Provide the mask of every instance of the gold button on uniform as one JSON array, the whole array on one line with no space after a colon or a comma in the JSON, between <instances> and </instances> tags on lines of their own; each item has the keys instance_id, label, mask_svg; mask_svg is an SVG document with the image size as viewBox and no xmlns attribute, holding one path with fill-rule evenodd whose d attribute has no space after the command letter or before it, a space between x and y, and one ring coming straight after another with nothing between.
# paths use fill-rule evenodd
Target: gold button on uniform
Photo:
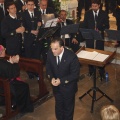
<instances>
[{"instance_id":1,"label":"gold button on uniform","mask_svg":"<svg viewBox=\"0 0 120 120\"><path fill-rule=\"evenodd\" d=\"M50 78L50 75L48 75L48 78Z\"/></svg>"},{"instance_id":2,"label":"gold button on uniform","mask_svg":"<svg viewBox=\"0 0 120 120\"><path fill-rule=\"evenodd\" d=\"M14 33L9 34L12 35L14 35Z\"/></svg>"},{"instance_id":3,"label":"gold button on uniform","mask_svg":"<svg viewBox=\"0 0 120 120\"><path fill-rule=\"evenodd\" d=\"M69 81L67 80L65 80L66 85Z\"/></svg>"}]
</instances>

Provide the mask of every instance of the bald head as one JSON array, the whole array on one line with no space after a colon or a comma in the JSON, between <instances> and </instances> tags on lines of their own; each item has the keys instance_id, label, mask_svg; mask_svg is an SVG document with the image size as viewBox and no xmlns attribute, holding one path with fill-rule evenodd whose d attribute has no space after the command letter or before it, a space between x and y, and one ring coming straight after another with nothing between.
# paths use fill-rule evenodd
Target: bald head
<instances>
[{"instance_id":1,"label":"bald head","mask_svg":"<svg viewBox=\"0 0 120 120\"><path fill-rule=\"evenodd\" d=\"M44 10L47 8L47 1L43 0L41 1L40 2L40 8Z\"/></svg>"}]
</instances>

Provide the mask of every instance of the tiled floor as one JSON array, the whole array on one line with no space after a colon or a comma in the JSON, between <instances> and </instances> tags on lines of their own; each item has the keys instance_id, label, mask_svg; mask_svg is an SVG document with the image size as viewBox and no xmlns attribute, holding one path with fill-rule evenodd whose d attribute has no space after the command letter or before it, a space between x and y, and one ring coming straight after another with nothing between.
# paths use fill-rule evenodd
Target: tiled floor
<instances>
[{"instance_id":1,"label":"tiled floor","mask_svg":"<svg viewBox=\"0 0 120 120\"><path fill-rule=\"evenodd\" d=\"M93 80L91 79L87 76L83 79L78 82L78 87L79 87L78 91L76 95L75 109L74 116L74 120L100 120L100 110L102 106L110 104L114 104L119 110L120 108L120 86L120 79L119 81L120 75L120 66L111 64L110 64L106 66L106 70L109 74L109 82L102 81L102 83L98 78L97 81L97 86L111 98L115 101L112 103L105 97L104 97L99 100L95 102L94 107L94 112L92 113L90 112L91 108L92 99L91 98L89 95L87 95L81 100L79 100L79 97L82 95L93 86ZM54 97L53 97L41 105L37 107L33 113L27 114L20 118L20 120L57 120L55 119L54 108ZM89 68L85 65L84 64L81 68L81 75L85 73L87 73L87 68ZM97 98L101 95L98 91L97 93ZM117 77L115 80L115 70L116 72ZM47 88L51 91L50 87ZM90 94L92 95L92 91ZM49 84L48 82L47 84Z\"/></svg>"}]
</instances>

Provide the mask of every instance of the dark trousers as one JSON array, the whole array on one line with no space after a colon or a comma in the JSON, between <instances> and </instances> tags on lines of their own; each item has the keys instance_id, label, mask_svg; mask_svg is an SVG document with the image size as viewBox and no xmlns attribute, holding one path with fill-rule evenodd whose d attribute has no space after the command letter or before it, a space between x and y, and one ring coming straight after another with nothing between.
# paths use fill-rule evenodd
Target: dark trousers
<instances>
[{"instance_id":1,"label":"dark trousers","mask_svg":"<svg viewBox=\"0 0 120 120\"><path fill-rule=\"evenodd\" d=\"M55 111L57 120L73 120L74 109L75 103L75 94L73 93L72 92L69 96L67 93L63 92L59 92L61 91L58 92L54 94L55 98Z\"/></svg>"},{"instance_id":2,"label":"dark trousers","mask_svg":"<svg viewBox=\"0 0 120 120\"><path fill-rule=\"evenodd\" d=\"M33 104L30 99L30 96L29 87L27 83L21 81L13 80L13 82L12 80L10 84L11 92L13 95L13 100L12 98L13 104L16 104L20 110L20 112L24 113L27 112L33 112L34 108L33 109Z\"/></svg>"}]
</instances>

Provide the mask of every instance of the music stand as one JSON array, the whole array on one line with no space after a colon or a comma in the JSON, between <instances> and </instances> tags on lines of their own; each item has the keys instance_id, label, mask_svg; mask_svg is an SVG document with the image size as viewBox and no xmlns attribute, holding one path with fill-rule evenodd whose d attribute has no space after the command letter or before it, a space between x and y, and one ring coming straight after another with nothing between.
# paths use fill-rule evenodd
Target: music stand
<instances>
[{"instance_id":1,"label":"music stand","mask_svg":"<svg viewBox=\"0 0 120 120\"><path fill-rule=\"evenodd\" d=\"M85 93L81 96L79 97L80 101L84 96L86 96L88 93L92 98L91 112L93 112L94 102L98 100L104 96L112 102L114 101L109 97L96 86L96 67L98 66L103 67L104 66L114 57L115 53L116 52L111 53L113 52L110 52L106 51L108 52L100 50L95 50L96 51L99 53L110 55L109 56L105 61L101 62L93 60L83 59L85 58L79 58L79 60L81 63L93 65L94 66L94 70L93 83L93 87L90 89ZM94 51L94 49L86 48L84 47L80 49L76 54L78 54L78 52L82 50L91 51L91 52ZM103 95L97 99L96 98L96 92L99 92ZM93 91L93 96L90 95L90 92Z\"/></svg>"},{"instance_id":2,"label":"music stand","mask_svg":"<svg viewBox=\"0 0 120 120\"><path fill-rule=\"evenodd\" d=\"M96 41L98 40L103 41L103 39L100 33L100 32L97 31L92 29L88 29L80 28L79 31L81 32L82 36L85 40L93 40L94 41L94 45L93 48L96 49Z\"/></svg>"},{"instance_id":3,"label":"music stand","mask_svg":"<svg viewBox=\"0 0 120 120\"><path fill-rule=\"evenodd\" d=\"M112 30L106 29L105 32L107 33L109 40L120 41L120 30Z\"/></svg>"},{"instance_id":4,"label":"music stand","mask_svg":"<svg viewBox=\"0 0 120 120\"><path fill-rule=\"evenodd\" d=\"M103 39L101 35L98 31L91 29L80 28L79 31L80 31L83 38L84 40L85 38L86 44L88 47L96 49L96 48L101 49L101 46L105 47L102 45L99 46L98 43L99 42L99 44L104 44L100 42L99 41L103 41ZM81 75L81 78L83 78L89 74L87 73L85 73ZM92 76L93 75L91 75L90 80ZM102 49L104 49L103 47Z\"/></svg>"},{"instance_id":5,"label":"music stand","mask_svg":"<svg viewBox=\"0 0 120 120\"><path fill-rule=\"evenodd\" d=\"M79 28L79 23L75 24L73 24L65 26L62 27L60 33L60 35L63 35L73 33L77 33Z\"/></svg>"},{"instance_id":6,"label":"music stand","mask_svg":"<svg viewBox=\"0 0 120 120\"><path fill-rule=\"evenodd\" d=\"M90 63L89 65L93 65L94 70L93 73L93 87L81 96L79 98L80 100L85 96L88 94L92 97L92 103L91 112L93 112L93 110L94 102L100 99L101 97L97 99L96 98L96 91L100 92L102 95L103 96L104 96L112 102L114 101L104 93L97 87L96 86L96 71L97 67L105 67L103 66L98 66ZM89 40L89 39L93 40L93 45L94 43L93 48L96 49L98 47L100 47L96 45L96 41L99 40L103 41L101 34L97 31L92 29L87 29L81 28L79 29L84 39ZM93 91L93 96L90 95L90 92Z\"/></svg>"},{"instance_id":7,"label":"music stand","mask_svg":"<svg viewBox=\"0 0 120 120\"><path fill-rule=\"evenodd\" d=\"M71 24L66 26L64 26L61 28L60 35L62 35L62 39L63 39L65 43L65 34L77 33L79 28L79 23L75 24ZM69 48L70 46L70 39L69 41Z\"/></svg>"}]
</instances>

